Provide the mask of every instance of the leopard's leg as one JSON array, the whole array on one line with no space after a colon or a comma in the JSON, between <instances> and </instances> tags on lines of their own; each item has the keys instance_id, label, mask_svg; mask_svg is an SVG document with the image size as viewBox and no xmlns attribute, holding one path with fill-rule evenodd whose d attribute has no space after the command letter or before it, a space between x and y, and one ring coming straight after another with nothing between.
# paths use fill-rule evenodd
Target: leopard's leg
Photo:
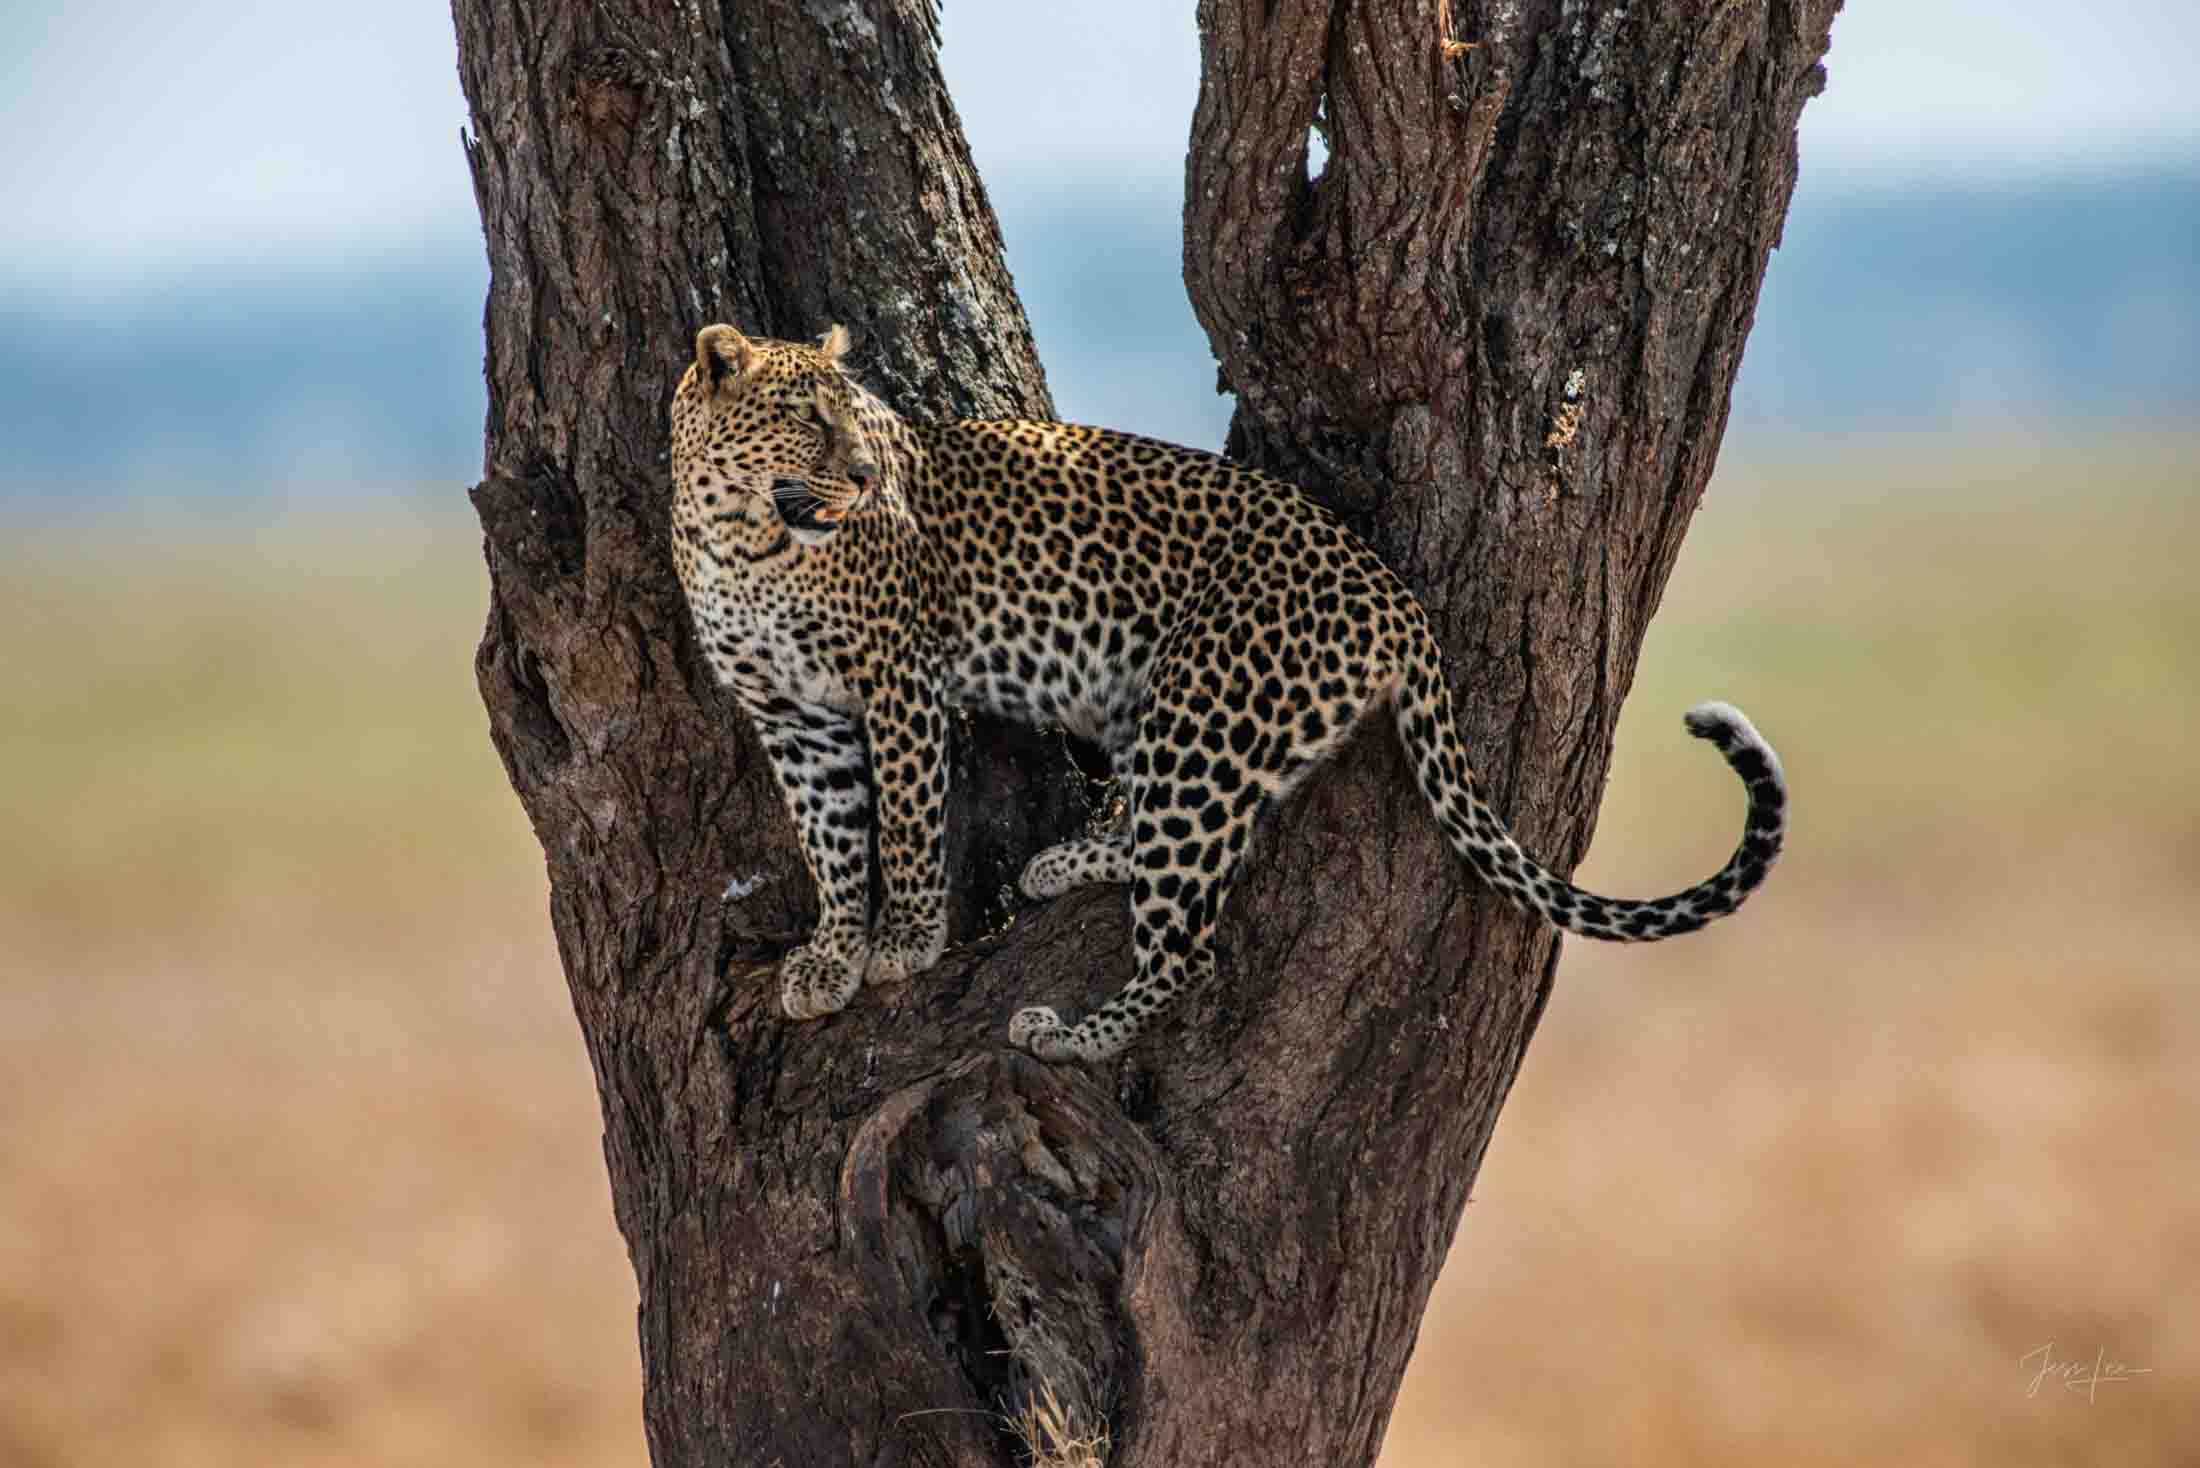
<instances>
[{"instance_id":1,"label":"leopard's leg","mask_svg":"<svg viewBox=\"0 0 2200 1468\"><path fill-rule=\"evenodd\" d=\"M1271 783L1233 764L1226 768L1197 747L1200 733L1226 715L1215 709L1203 716L1158 708L1141 734L1131 789L1130 867L1134 977L1118 994L1072 1026L1045 1006L1021 1009L1010 1022L1010 1042L1045 1059L1104 1060L1120 1052L1169 1004L1212 971L1212 931ZM1190 736L1189 749L1176 743L1180 733Z\"/></svg>"},{"instance_id":2,"label":"leopard's leg","mask_svg":"<svg viewBox=\"0 0 2200 1468\"><path fill-rule=\"evenodd\" d=\"M1072 1026L1046 1007L1024 1008L1011 1020L1010 1041L1046 1059L1104 1060L1126 1048L1169 1004L1212 971L1212 935L1260 810L1281 798L1337 747L1378 696L1386 696L1394 676L1361 653L1333 668L1309 666L1298 676L1281 667L1257 635L1262 628L1302 625L1318 647L1354 648L1357 628L1354 607L1318 575L1218 599L1205 615L1183 628L1156 667L1151 706L1139 725L1131 779L1134 976L1121 992Z\"/></svg>"},{"instance_id":3,"label":"leopard's leg","mask_svg":"<svg viewBox=\"0 0 2200 1468\"><path fill-rule=\"evenodd\" d=\"M884 890L880 919L870 939L870 978L875 982L894 982L931 968L943 953L947 934L947 886L945 856L949 728L941 680L920 663L902 665L874 691L867 713L873 776L878 790L880 863Z\"/></svg>"},{"instance_id":4,"label":"leopard's leg","mask_svg":"<svg viewBox=\"0 0 2200 1468\"><path fill-rule=\"evenodd\" d=\"M749 708L750 717L781 786L818 894L821 919L810 941L787 955L780 967L782 1005L789 1018L803 1021L843 1009L860 986L868 962L869 852L872 792L864 728L855 718L831 709L774 700Z\"/></svg>"}]
</instances>

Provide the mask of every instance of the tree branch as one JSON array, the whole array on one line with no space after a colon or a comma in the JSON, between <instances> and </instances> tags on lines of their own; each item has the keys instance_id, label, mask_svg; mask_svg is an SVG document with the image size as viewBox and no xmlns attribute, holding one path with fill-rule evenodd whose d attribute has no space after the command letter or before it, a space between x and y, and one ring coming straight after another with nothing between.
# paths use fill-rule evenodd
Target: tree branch
<instances>
[{"instance_id":1,"label":"tree branch","mask_svg":"<svg viewBox=\"0 0 2200 1468\"><path fill-rule=\"evenodd\" d=\"M657 1463L1010 1463L1001 1415L1043 1381L1079 1422L1110 1431L1114 1465L1372 1461L1427 1297L1555 969L1555 941L1467 881L1420 802L1387 729L1366 729L1258 835L1220 932L1218 979L1104 1073L1044 1068L1000 1048L1008 1012L1033 1000L1083 1009L1124 981L1129 955L1120 893L1086 892L1022 914L914 981L813 1025L785 1021L766 965L815 907L756 744L703 672L667 556L664 404L698 326L715 318L781 337L855 325L869 381L906 413L1048 413L1048 400L986 201L937 73L932 8L922 0L663 8L628 0L455 0L489 262L486 479L475 491L493 592L477 668L493 737L545 850L553 924L601 1099L612 1195L638 1278L647 1429ZM1816 87L1833 0L1643 6L1457 5L1451 35L1425 0L1203 0L1204 73L1187 180L1186 281L1241 403L1233 443L1334 502L1422 594L1446 648L1466 741L1527 847L1563 870L1581 854L1641 635L1710 467L1764 265L1793 185L1795 118ZM977 722L960 739L950 857L961 936L998 928L1007 874L1087 814L1058 742ZM1305 130L1325 98L1334 153L1319 183L1304 177Z\"/></svg>"}]
</instances>

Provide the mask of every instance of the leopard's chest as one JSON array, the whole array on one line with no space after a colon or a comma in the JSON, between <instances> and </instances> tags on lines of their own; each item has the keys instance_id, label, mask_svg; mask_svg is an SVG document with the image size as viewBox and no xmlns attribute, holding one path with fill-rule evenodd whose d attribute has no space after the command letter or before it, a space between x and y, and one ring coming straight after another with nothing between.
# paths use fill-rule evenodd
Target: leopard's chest
<instances>
[{"instance_id":1,"label":"leopard's chest","mask_svg":"<svg viewBox=\"0 0 2200 1468\"><path fill-rule=\"evenodd\" d=\"M778 699L859 714L864 704L858 681L863 660L854 640L802 597L777 594L772 586L723 575L692 575L684 560L680 569L692 616L709 664L720 683L751 705Z\"/></svg>"}]
</instances>

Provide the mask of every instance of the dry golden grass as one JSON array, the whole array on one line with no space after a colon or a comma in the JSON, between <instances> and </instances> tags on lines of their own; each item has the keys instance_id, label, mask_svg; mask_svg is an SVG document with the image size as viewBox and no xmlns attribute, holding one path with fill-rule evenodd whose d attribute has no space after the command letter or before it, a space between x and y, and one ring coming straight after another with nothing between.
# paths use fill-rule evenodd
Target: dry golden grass
<instances>
[{"instance_id":1,"label":"dry golden grass","mask_svg":"<svg viewBox=\"0 0 2200 1468\"><path fill-rule=\"evenodd\" d=\"M1105 1427L1085 1423L1077 1412L1062 1402L1052 1383L1042 1383L1038 1392L1025 1398L1019 1410L1009 1418L1011 1430L1022 1447L1032 1468L1105 1468L1112 1441Z\"/></svg>"},{"instance_id":2,"label":"dry golden grass","mask_svg":"<svg viewBox=\"0 0 2200 1468\"><path fill-rule=\"evenodd\" d=\"M8 636L14 703L0 737L16 831L0 860L0 1170L0 1464L642 1463L630 1282L608 1210L588 1068L562 994L545 918L539 859L487 742L469 668L482 600L471 537L455 515L429 523L295 524L271 532L102 530L35 536L0 569L0 597L23 614Z\"/></svg>"},{"instance_id":3,"label":"dry golden grass","mask_svg":"<svg viewBox=\"0 0 2200 1468\"><path fill-rule=\"evenodd\" d=\"M1589 881L1641 891L1717 859L1735 816L1729 780L1677 728L1680 709L1713 694L1747 706L1783 748L1799 801L1792 856L1747 918L1682 944L1622 951L1574 945L1459 1234L1388 1438L1387 1464L2200 1463L2200 1334L2185 1298L2200 1266L2200 771L2190 743L2200 671L2200 599L2181 560L2199 540L2190 442L2005 452L2004 459L1722 478L1682 561L1632 699ZM0 870L0 1464L642 1464L630 1278L609 1216L592 1089L547 936L539 860L487 744L468 666L482 598L473 539L460 520L39 534L0 562L12 700L0 736L14 827ZM2148 1371L2082 1396L2021 1362L2048 1341L2062 1360L2108 1355Z\"/></svg>"}]
</instances>

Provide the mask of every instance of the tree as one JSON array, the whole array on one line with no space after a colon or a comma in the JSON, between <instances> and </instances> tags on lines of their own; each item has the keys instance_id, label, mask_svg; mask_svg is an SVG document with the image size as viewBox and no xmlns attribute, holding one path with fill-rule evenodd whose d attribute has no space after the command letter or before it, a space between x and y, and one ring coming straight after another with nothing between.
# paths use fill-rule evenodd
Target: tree
<instances>
[{"instance_id":1,"label":"tree","mask_svg":"<svg viewBox=\"0 0 2200 1468\"><path fill-rule=\"evenodd\" d=\"M930 0L661 6L634 0L454 0L489 263L487 472L475 491L493 592L476 668L494 739L546 854L558 946L600 1092L613 1201L638 1279L647 1430L657 1464L1006 1463L1015 1451L997 1417L1049 1388L1072 1431L1112 1433L1115 1465L1372 1461L1427 1298L1556 968L1556 939L1473 884L1418 801L1387 728L1369 728L1259 836L1221 930L1219 978L1105 1074L1039 1065L1004 1048L1004 1021L1025 1000L1087 1006L1124 981L1128 950L1120 892L1078 893L998 928L1020 860L1086 819L1090 787L1056 740L977 721L959 733L951 858L961 945L925 977L815 1025L780 1018L769 963L813 912L805 873L759 749L703 671L667 556L664 403L703 322L785 337L853 325L870 382L905 413L1048 415L1050 399L942 78ZM1482 775L1527 847L1563 872L1582 854L1642 635L1712 466L1756 296L1796 178L1795 133L1839 0L1444 4L1444 0L1201 0L1203 75L1187 166L1185 279L1237 404L1230 451L1306 484L1379 548L1427 602ZM1309 126L1327 134L1327 164L1308 176Z\"/></svg>"}]
</instances>

